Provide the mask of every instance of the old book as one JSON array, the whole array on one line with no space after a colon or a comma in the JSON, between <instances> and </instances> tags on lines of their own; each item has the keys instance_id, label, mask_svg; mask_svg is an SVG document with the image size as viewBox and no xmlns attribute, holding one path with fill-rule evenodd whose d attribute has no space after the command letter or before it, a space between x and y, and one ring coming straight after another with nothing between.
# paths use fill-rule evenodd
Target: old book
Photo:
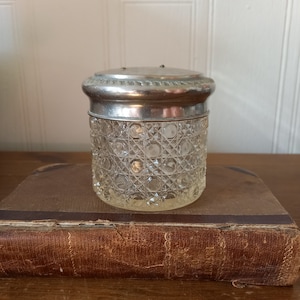
<instances>
[{"instance_id":1,"label":"old book","mask_svg":"<svg viewBox=\"0 0 300 300\"><path fill-rule=\"evenodd\" d=\"M57 164L38 169L21 183L13 193L0 202L0 276L28 275L33 276L81 276L147 278L186 279L230 281L234 283L284 286L293 284L298 279L300 263L300 237L298 227L258 176L248 171L233 167L207 167L207 187L202 196L193 204L173 211L149 213L127 211L111 207L98 199L91 187L91 172L89 164L75 165Z\"/></svg>"}]
</instances>

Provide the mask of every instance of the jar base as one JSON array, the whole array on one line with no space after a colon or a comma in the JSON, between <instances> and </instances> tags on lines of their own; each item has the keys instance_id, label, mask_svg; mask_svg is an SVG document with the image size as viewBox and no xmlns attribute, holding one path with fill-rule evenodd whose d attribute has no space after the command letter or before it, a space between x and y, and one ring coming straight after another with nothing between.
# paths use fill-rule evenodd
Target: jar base
<instances>
[{"instance_id":1,"label":"jar base","mask_svg":"<svg viewBox=\"0 0 300 300\"><path fill-rule=\"evenodd\" d=\"M200 184L195 185L183 191L179 194L170 194L166 196L155 194L151 197L147 199L141 199L136 195L126 195L120 194L110 189L109 196L105 195L94 188L95 191L100 200L111 206L127 210L135 211L152 212L165 211L172 210L184 207L194 202L199 199L205 188L205 178L203 178Z\"/></svg>"}]
</instances>

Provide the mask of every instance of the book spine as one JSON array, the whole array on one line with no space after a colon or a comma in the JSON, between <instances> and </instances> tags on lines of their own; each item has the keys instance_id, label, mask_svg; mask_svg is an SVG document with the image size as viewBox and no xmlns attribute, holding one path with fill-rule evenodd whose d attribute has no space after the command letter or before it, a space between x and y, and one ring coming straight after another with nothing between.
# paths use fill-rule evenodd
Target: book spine
<instances>
[{"instance_id":1,"label":"book spine","mask_svg":"<svg viewBox=\"0 0 300 300\"><path fill-rule=\"evenodd\" d=\"M0 231L0 276L14 276L23 275L34 276L117 277L136 278L197 279L227 281L252 284L285 286L293 284L298 277L300 262L299 254L300 244L298 231L294 229L264 229L226 226L218 228L185 226L181 227L164 226L130 225L121 225L105 226L101 228L65 228L49 229L45 228L35 229L23 229L9 228Z\"/></svg>"}]
</instances>

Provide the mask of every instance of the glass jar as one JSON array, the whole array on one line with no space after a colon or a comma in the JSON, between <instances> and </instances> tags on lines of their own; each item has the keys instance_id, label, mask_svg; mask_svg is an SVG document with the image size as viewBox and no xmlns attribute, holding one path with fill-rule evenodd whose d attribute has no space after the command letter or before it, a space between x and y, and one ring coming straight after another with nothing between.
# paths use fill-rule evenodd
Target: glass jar
<instances>
[{"instance_id":1,"label":"glass jar","mask_svg":"<svg viewBox=\"0 0 300 300\"><path fill-rule=\"evenodd\" d=\"M83 82L83 90L90 99L90 129L91 143L93 188L100 199L113 206L125 209L140 211L160 211L173 209L185 206L197 200L205 188L206 182L206 160L207 150L206 145L208 121L208 113L206 99L213 91L215 87L213 80L193 71L162 67L156 68L122 68L97 73Z\"/></svg>"}]
</instances>

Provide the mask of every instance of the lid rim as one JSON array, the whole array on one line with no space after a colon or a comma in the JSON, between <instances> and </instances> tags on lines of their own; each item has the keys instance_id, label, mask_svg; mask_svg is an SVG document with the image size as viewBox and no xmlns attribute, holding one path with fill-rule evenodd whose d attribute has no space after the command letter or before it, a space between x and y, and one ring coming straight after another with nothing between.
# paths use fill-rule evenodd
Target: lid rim
<instances>
[{"instance_id":1,"label":"lid rim","mask_svg":"<svg viewBox=\"0 0 300 300\"><path fill-rule=\"evenodd\" d=\"M93 101L110 101L112 100L126 103L129 102L134 103L149 104L158 99L166 103L174 101L186 101L189 103L203 102L215 89L215 84L213 79L203 76L196 72L187 70L164 68L130 68L128 69L117 69L118 73L114 70L109 70L101 73L99 72L95 75L88 78L82 83L82 89ZM153 71L154 74L148 74L148 72Z\"/></svg>"},{"instance_id":2,"label":"lid rim","mask_svg":"<svg viewBox=\"0 0 300 300\"><path fill-rule=\"evenodd\" d=\"M144 121L149 120L154 121L183 120L189 118L194 118L201 117L208 114L208 108L206 102L202 103L197 103L192 105L188 105L182 106L178 104L174 104L173 106L161 105L146 106L133 104L128 105L128 104L112 102L105 104L102 102L97 102L91 101L90 106L89 115L99 118L115 120L131 120Z\"/></svg>"}]
</instances>

